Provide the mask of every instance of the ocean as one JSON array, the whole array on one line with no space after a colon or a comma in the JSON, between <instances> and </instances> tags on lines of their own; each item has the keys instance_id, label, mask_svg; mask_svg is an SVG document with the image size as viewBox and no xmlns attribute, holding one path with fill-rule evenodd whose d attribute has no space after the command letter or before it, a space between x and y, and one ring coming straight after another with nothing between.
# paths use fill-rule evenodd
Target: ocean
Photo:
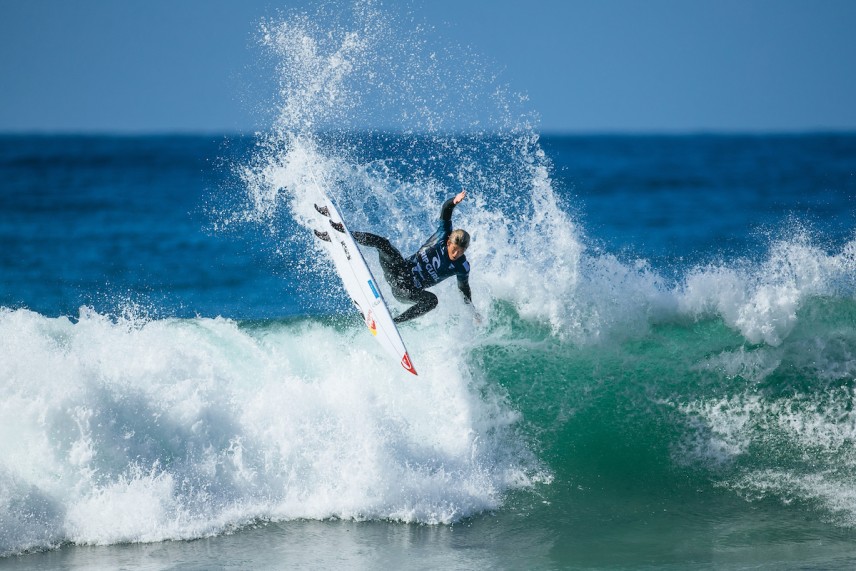
<instances>
[{"instance_id":1,"label":"ocean","mask_svg":"<svg viewBox=\"0 0 856 571\"><path fill-rule=\"evenodd\" d=\"M0 567L14 569L274 569L278 568L549 569L852 569L856 558L856 133L565 135L540 133L528 112L521 114L479 74L446 75L422 60L424 44L406 42L373 13L341 25L296 16L263 26L280 84L268 129L245 135L2 135L0 148ZM478 323L450 280L438 286L439 308L400 329L420 376L412 377L382 351L355 313L312 231L313 176L323 181L354 229L384 234L407 255L432 233L442 201L465 187L470 195L455 211L454 223L471 232L471 282ZM398 118L397 128L358 129L354 122L368 115ZM474 98L454 104L441 95L473 87ZM369 79L399 97L377 98L363 88ZM448 129L449 118L470 120L466 129ZM394 313L404 309L379 280ZM368 264L380 275L376 254L366 250Z\"/></svg>"}]
</instances>

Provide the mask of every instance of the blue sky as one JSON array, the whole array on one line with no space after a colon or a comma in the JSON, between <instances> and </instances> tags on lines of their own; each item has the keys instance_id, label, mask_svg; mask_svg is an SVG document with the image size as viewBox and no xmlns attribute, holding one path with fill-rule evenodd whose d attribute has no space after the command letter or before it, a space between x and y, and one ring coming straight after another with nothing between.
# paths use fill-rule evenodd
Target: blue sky
<instances>
[{"instance_id":1,"label":"blue sky","mask_svg":"<svg viewBox=\"0 0 856 571\"><path fill-rule=\"evenodd\" d=\"M409 12L438 41L470 47L512 90L529 95L528 106L539 115L542 132L757 131L856 130L856 2L845 0L660 0L522 1L410 0ZM261 19L316 4L307 0L0 0L0 132L250 132L265 125L263 108L272 88L256 42Z\"/></svg>"}]
</instances>

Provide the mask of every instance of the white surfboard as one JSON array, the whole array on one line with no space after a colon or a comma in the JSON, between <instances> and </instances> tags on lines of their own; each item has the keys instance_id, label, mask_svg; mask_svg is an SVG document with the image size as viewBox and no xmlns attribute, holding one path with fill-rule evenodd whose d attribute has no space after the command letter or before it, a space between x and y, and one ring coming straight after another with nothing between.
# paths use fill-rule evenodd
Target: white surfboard
<instances>
[{"instance_id":1,"label":"white surfboard","mask_svg":"<svg viewBox=\"0 0 856 571\"><path fill-rule=\"evenodd\" d=\"M346 290L361 313L368 328L377 341L410 373L417 374L398 330L371 272L337 208L319 186L318 191L322 200L316 205L319 215L319 220L323 222L322 229L314 233L321 239L331 257Z\"/></svg>"}]
</instances>

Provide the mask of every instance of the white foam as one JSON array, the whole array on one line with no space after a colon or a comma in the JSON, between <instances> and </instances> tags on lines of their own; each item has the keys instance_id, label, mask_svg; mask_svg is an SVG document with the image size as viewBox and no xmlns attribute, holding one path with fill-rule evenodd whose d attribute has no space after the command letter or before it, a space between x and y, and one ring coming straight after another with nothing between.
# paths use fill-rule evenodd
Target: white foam
<instances>
[{"instance_id":1,"label":"white foam","mask_svg":"<svg viewBox=\"0 0 856 571\"><path fill-rule=\"evenodd\" d=\"M787 504L796 501L816 504L843 525L852 526L856 521L856 481L853 477L856 461L856 414L850 404L854 396L852 389L842 387L809 394L799 393L774 397L749 391L729 397L705 399L676 407L686 416L690 428L684 441L675 447L676 460L683 463L702 463L725 469L718 485L735 491L748 500L773 497Z\"/></svg>"},{"instance_id":2,"label":"white foam","mask_svg":"<svg viewBox=\"0 0 856 571\"><path fill-rule=\"evenodd\" d=\"M319 518L392 519L411 522L446 523L501 506L504 493L542 478L537 462L515 431L520 417L488 386L471 377L465 364L466 346L452 347L415 327L410 333L421 377L413 379L381 353L359 324L342 328L312 323L244 330L226 319L115 321L85 308L76 323L66 318L46 318L28 310L0 310L0 391L0 507L3 511L2 554L49 546L65 540L94 544L201 537L261 518Z\"/></svg>"},{"instance_id":3,"label":"white foam","mask_svg":"<svg viewBox=\"0 0 856 571\"><path fill-rule=\"evenodd\" d=\"M853 527L856 523L856 488L850 479L837 477L832 473L813 473L803 474L773 469L766 469L751 472L732 481L723 482L719 486L736 491L750 502L772 497L787 505L797 502L806 504L819 506L828 513L828 517L833 523L846 527Z\"/></svg>"},{"instance_id":4,"label":"white foam","mask_svg":"<svg viewBox=\"0 0 856 571\"><path fill-rule=\"evenodd\" d=\"M852 296L856 288L856 263L853 252L856 247L856 240L845 244L840 253L831 254L811 244L807 236L799 234L788 240L777 240L771 244L767 257L758 265L745 264L737 267L717 266L698 268L690 272L677 292L680 311L696 316L713 313L721 316L727 324L739 331L751 343L765 343L776 347L792 332L798 320L798 312L805 300L811 297L841 295Z\"/></svg>"}]
</instances>

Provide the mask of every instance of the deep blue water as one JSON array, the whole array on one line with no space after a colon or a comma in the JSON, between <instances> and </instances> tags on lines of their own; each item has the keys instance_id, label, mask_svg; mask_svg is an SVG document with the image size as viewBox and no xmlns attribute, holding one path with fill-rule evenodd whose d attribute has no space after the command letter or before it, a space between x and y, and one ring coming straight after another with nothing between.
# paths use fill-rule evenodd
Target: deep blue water
<instances>
[{"instance_id":1,"label":"deep blue water","mask_svg":"<svg viewBox=\"0 0 856 571\"><path fill-rule=\"evenodd\" d=\"M226 138L200 137L40 137L6 137L2 139L3 217L0 228L3 239L2 261L4 274L2 304L11 307L27 307L47 315L74 315L83 304L110 310L117 304L131 299L169 315L275 316L294 312L287 300L277 293L283 288L273 263L239 241L207 231L205 205L208 195L228 183L229 171L220 164L233 153ZM238 139L239 148L247 145Z\"/></svg>"},{"instance_id":2,"label":"deep blue water","mask_svg":"<svg viewBox=\"0 0 856 571\"><path fill-rule=\"evenodd\" d=\"M695 263L763 254L770 238L786 237L796 223L816 230L819 239L832 249L853 238L856 179L854 172L854 139L851 135L812 134L808 135L748 135L543 137L544 148L555 164L558 186L570 195L572 208L578 213L589 236L609 250L651 260L660 270L672 266L683 269Z\"/></svg>"}]
</instances>

